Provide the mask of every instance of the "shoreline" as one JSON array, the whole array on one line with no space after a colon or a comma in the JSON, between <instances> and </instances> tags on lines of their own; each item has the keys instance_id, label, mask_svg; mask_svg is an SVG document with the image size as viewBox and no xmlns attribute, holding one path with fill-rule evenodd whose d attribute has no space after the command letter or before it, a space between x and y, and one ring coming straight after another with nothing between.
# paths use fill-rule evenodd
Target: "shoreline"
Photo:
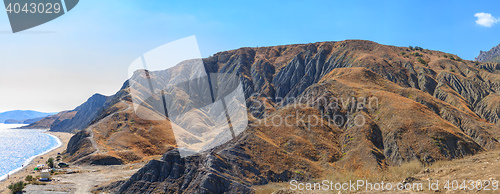
<instances>
[{"instance_id":1,"label":"shoreline","mask_svg":"<svg viewBox=\"0 0 500 194\"><path fill-rule=\"evenodd\" d=\"M56 149L57 149L64 145L63 144L61 140L56 136L51 134L48 130L43 130L42 133L46 133L47 135L51 136L56 139L57 143L58 144L54 147L40 154L33 156L29 158L23 163L23 167L20 167L9 172L6 175L0 176L0 182L7 180L8 175L14 175L18 172L26 169L32 161L38 157L40 157L49 153Z\"/></svg>"},{"instance_id":2,"label":"shoreline","mask_svg":"<svg viewBox=\"0 0 500 194\"><path fill-rule=\"evenodd\" d=\"M53 132L45 131L43 132L53 137L55 137L58 142L57 146L46 151L36 156L31 157L24 162L24 166L9 172L9 179L4 179L0 179L0 193L8 193L11 191L7 187L11 184L16 182L23 181L27 175L31 175L35 177L37 174L28 169L34 169L41 161L44 165L46 160L51 157L56 159L57 153L62 153L66 148L70 138L74 135L70 133L58 132ZM44 159L39 159L42 158ZM6 178L6 174L5 177Z\"/></svg>"}]
</instances>

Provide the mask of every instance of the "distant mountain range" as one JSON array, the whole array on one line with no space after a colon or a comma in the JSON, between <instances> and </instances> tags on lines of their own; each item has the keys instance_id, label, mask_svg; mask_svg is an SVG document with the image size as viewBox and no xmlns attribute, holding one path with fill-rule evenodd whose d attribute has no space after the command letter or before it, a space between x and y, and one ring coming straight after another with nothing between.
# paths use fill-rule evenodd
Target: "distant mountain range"
<instances>
[{"instance_id":1,"label":"distant mountain range","mask_svg":"<svg viewBox=\"0 0 500 194\"><path fill-rule=\"evenodd\" d=\"M15 124L28 124L33 123L45 117L55 114L56 113L48 113L40 112L29 110L12 110L14 111L9 111L1 113L0 114L0 123Z\"/></svg>"},{"instance_id":2,"label":"distant mountain range","mask_svg":"<svg viewBox=\"0 0 500 194\"><path fill-rule=\"evenodd\" d=\"M500 63L500 44L497 46L492 48L491 50L487 51L480 51L480 55L475 59L475 61L482 62L489 62Z\"/></svg>"}]
</instances>

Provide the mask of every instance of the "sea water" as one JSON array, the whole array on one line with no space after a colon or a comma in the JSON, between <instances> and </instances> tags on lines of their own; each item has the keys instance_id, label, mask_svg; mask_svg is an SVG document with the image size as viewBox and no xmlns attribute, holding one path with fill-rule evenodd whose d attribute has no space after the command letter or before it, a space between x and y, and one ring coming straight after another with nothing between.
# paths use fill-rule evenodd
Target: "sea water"
<instances>
[{"instance_id":1,"label":"sea water","mask_svg":"<svg viewBox=\"0 0 500 194\"><path fill-rule=\"evenodd\" d=\"M61 146L62 144L58 138L52 135L45 133L45 130L29 129L13 129L24 125L17 124L6 124L0 123L0 180L7 178L7 174L11 174L22 169L23 164L25 166L34 158L47 153Z\"/></svg>"}]
</instances>

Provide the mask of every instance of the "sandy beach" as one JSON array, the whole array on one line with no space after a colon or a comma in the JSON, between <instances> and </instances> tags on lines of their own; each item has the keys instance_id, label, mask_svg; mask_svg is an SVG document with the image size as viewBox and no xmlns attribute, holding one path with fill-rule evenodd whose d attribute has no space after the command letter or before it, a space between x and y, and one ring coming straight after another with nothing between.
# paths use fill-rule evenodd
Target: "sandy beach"
<instances>
[{"instance_id":1,"label":"sandy beach","mask_svg":"<svg viewBox=\"0 0 500 194\"><path fill-rule=\"evenodd\" d=\"M39 164L45 164L48 158L53 157L51 158L56 158L58 153L63 153L66 148L69 141L73 134L68 133L56 132L45 132L47 133L56 136L62 142L61 146L43 155L37 157L32 160L29 164L19 171L15 173L10 175L10 178L1 182L0 183L0 193L2 194L6 193L4 194L10 193L10 191L7 187L14 182L23 181L27 175L31 175L34 177L39 174L35 173L32 173L32 169L33 169Z\"/></svg>"},{"instance_id":2,"label":"sandy beach","mask_svg":"<svg viewBox=\"0 0 500 194\"><path fill-rule=\"evenodd\" d=\"M92 190L110 183L116 181L124 180L130 177L142 167L147 162L140 162L131 164L110 166L77 165L70 164L70 167L64 169L68 172L51 176L52 180L44 185L34 185L30 184L24 189L24 193L31 193L35 194L44 193L68 193L70 194L91 193ZM46 132L57 137L58 137L63 145L46 154L37 157L21 170L13 174L11 174L9 179L4 181L0 182L0 194L7 194L11 192L7 187L11 184L19 181L23 181L27 175L31 175L35 177L41 173L32 171L39 164L45 164L45 163L49 157L56 158L59 153L63 153L67 147L69 141L73 134L56 132Z\"/></svg>"}]
</instances>

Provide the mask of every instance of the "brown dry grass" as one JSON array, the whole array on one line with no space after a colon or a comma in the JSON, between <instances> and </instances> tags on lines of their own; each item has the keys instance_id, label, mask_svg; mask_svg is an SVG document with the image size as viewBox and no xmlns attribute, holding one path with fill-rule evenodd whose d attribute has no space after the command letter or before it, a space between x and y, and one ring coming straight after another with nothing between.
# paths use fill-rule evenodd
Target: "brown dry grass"
<instances>
[{"instance_id":1,"label":"brown dry grass","mask_svg":"<svg viewBox=\"0 0 500 194\"><path fill-rule=\"evenodd\" d=\"M91 127L94 133L94 139L99 149L99 154L112 156L120 159L126 163L130 163L143 161L152 156L155 157L163 154L169 149L176 146L175 137L172 132L171 126L168 121L150 121L139 118L133 111L131 102L125 101L120 101L112 107L108 109L110 111L105 118L96 123Z\"/></svg>"},{"instance_id":2,"label":"brown dry grass","mask_svg":"<svg viewBox=\"0 0 500 194\"><path fill-rule=\"evenodd\" d=\"M420 172L425 168L419 161L414 160L409 162L404 163L398 166L391 166L384 170L368 170L364 168L358 163L354 162L353 166L354 165L358 165L358 168L352 169L351 170L345 169L339 169L326 176L325 179L335 182L349 182L349 180L367 180L371 182L379 181L389 182L393 182L400 181L407 177L411 177Z\"/></svg>"}]
</instances>

